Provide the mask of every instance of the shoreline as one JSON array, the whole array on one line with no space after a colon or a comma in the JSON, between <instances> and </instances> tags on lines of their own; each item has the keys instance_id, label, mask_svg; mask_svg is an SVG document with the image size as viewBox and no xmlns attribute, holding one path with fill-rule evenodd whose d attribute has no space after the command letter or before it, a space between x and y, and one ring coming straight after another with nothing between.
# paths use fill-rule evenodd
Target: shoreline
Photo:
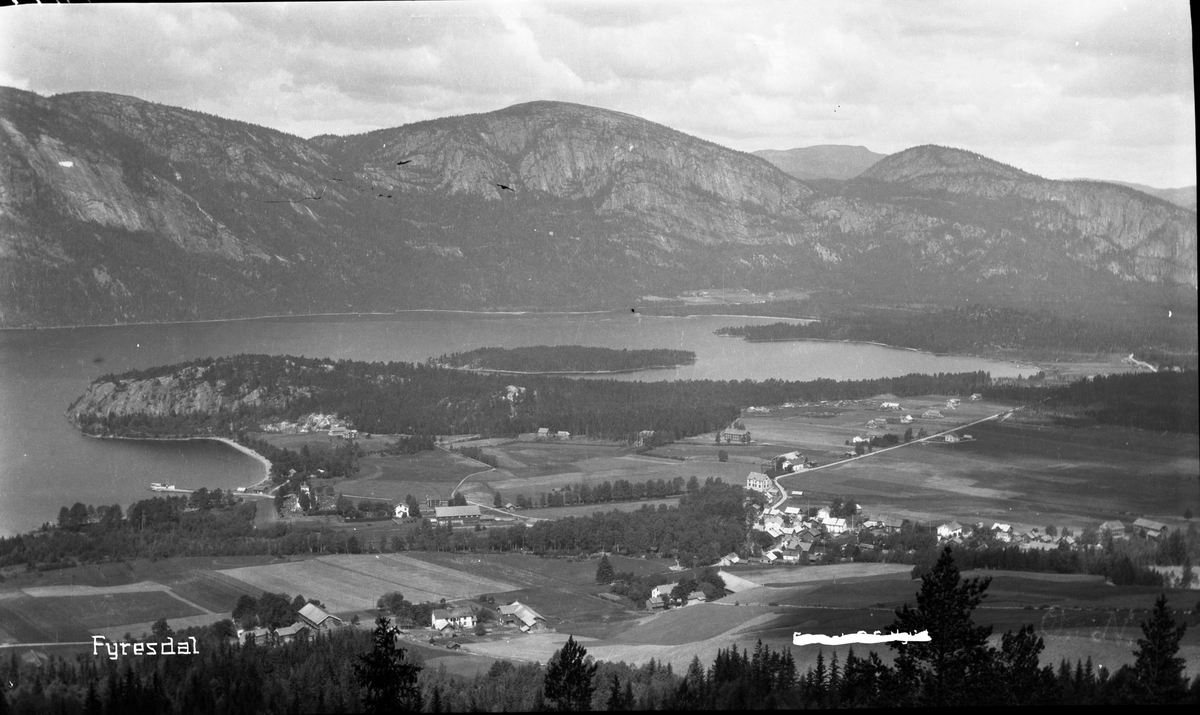
<instances>
[{"instance_id":1,"label":"shoreline","mask_svg":"<svg viewBox=\"0 0 1200 715\"><path fill-rule=\"evenodd\" d=\"M691 362L672 365L652 366L614 370L580 371L519 371L484 368L461 367L439 364L438 367L447 369L478 373L538 376L559 376L592 375L627 374L651 370L672 369L695 364L695 360Z\"/></svg>"},{"instance_id":2,"label":"shoreline","mask_svg":"<svg viewBox=\"0 0 1200 715\"><path fill-rule=\"evenodd\" d=\"M809 342L813 342L872 345L890 349L907 351L939 357L959 357L989 360L1008 363L1022 369L1030 369L1038 371L1048 371L1045 367L1031 362L1026 364L1007 358L967 353L939 353L910 347L896 346L874 341L856 340L842 340L811 338L788 338L751 340L745 336L729 335L719 335L718 337L740 338L749 343Z\"/></svg>"},{"instance_id":3,"label":"shoreline","mask_svg":"<svg viewBox=\"0 0 1200 715\"><path fill-rule=\"evenodd\" d=\"M0 327L0 331L64 330L86 328L103 328L182 325L286 319L345 317L389 317L412 313L448 313L487 316L585 315L619 313L621 309L581 311L571 311L499 310L495 311L433 308L407 309L385 312L374 312L366 311L352 312L271 314L254 316L167 321L139 321L124 323L84 324L42 326L14 326Z\"/></svg>"},{"instance_id":4,"label":"shoreline","mask_svg":"<svg viewBox=\"0 0 1200 715\"><path fill-rule=\"evenodd\" d=\"M132 437L116 435L98 435L81 432L84 436L96 439L108 439L132 441L150 441L161 442L184 441L216 441L224 444L260 462L264 468L263 478L256 482L245 487L247 491L255 487L270 483L272 464L267 458L251 449L240 444L235 441L225 437L208 436L186 437Z\"/></svg>"}]
</instances>

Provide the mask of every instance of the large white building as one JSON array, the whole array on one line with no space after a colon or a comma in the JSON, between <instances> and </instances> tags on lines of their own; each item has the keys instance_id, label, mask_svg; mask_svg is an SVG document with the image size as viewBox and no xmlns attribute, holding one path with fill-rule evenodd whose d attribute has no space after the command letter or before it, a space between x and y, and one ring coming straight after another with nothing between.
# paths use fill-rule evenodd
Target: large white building
<instances>
[{"instance_id":1,"label":"large white building","mask_svg":"<svg viewBox=\"0 0 1200 715\"><path fill-rule=\"evenodd\" d=\"M767 475L760 472L752 472L747 475L745 487L752 490L762 492L771 491L773 483Z\"/></svg>"}]
</instances>

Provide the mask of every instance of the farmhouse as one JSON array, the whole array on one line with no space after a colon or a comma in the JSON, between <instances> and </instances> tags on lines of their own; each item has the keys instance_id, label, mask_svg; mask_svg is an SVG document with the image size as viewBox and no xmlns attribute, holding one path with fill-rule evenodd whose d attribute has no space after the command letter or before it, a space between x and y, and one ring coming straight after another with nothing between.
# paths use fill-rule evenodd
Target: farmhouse
<instances>
[{"instance_id":1,"label":"farmhouse","mask_svg":"<svg viewBox=\"0 0 1200 715\"><path fill-rule=\"evenodd\" d=\"M749 444L751 441L751 436L748 430L733 428L724 429L720 434L718 438L728 444L734 443Z\"/></svg>"},{"instance_id":2,"label":"farmhouse","mask_svg":"<svg viewBox=\"0 0 1200 715\"><path fill-rule=\"evenodd\" d=\"M550 436L550 432L549 428L543 427L538 429L537 434L539 438L547 438Z\"/></svg>"},{"instance_id":3,"label":"farmhouse","mask_svg":"<svg viewBox=\"0 0 1200 715\"><path fill-rule=\"evenodd\" d=\"M706 602L706 597L702 591L697 590L688 594L685 605L691 605Z\"/></svg>"},{"instance_id":4,"label":"farmhouse","mask_svg":"<svg viewBox=\"0 0 1200 715\"><path fill-rule=\"evenodd\" d=\"M1139 518L1134 522L1133 526L1135 530L1145 530L1146 535L1150 538L1157 538L1161 535L1166 533L1168 529L1166 523L1158 522L1143 518Z\"/></svg>"},{"instance_id":5,"label":"farmhouse","mask_svg":"<svg viewBox=\"0 0 1200 715\"><path fill-rule=\"evenodd\" d=\"M511 604L499 607L499 610L505 622L519 622L525 626L532 628L540 621L544 623L546 619L531 608L517 601L515 601Z\"/></svg>"},{"instance_id":6,"label":"farmhouse","mask_svg":"<svg viewBox=\"0 0 1200 715\"><path fill-rule=\"evenodd\" d=\"M955 434L951 433L946 435L945 435L944 439L946 443L957 443L961 439Z\"/></svg>"},{"instance_id":7,"label":"farmhouse","mask_svg":"<svg viewBox=\"0 0 1200 715\"><path fill-rule=\"evenodd\" d=\"M440 609L436 609L431 613L432 626L439 631L449 627L462 628L469 629L474 627L476 623L475 615L468 610L457 608Z\"/></svg>"},{"instance_id":8,"label":"farmhouse","mask_svg":"<svg viewBox=\"0 0 1200 715\"><path fill-rule=\"evenodd\" d=\"M344 625L344 622L339 618L328 613L313 603L309 603L299 610L299 615L300 621L317 630L329 630Z\"/></svg>"},{"instance_id":9,"label":"farmhouse","mask_svg":"<svg viewBox=\"0 0 1200 715\"><path fill-rule=\"evenodd\" d=\"M922 416L923 419L941 419L943 416L941 412L937 410L931 409L923 413Z\"/></svg>"},{"instance_id":10,"label":"farmhouse","mask_svg":"<svg viewBox=\"0 0 1200 715\"><path fill-rule=\"evenodd\" d=\"M1126 526L1121 522L1117 520L1110 520L1101 524L1098 530L1102 534L1107 531L1115 538L1124 538L1126 535Z\"/></svg>"},{"instance_id":11,"label":"farmhouse","mask_svg":"<svg viewBox=\"0 0 1200 715\"><path fill-rule=\"evenodd\" d=\"M939 538L948 539L954 536L961 536L963 528L957 521L952 521L938 527L937 531Z\"/></svg>"},{"instance_id":12,"label":"farmhouse","mask_svg":"<svg viewBox=\"0 0 1200 715\"><path fill-rule=\"evenodd\" d=\"M740 558L736 552L731 552L724 556L718 561L718 565L725 566L736 564L740 562Z\"/></svg>"},{"instance_id":13,"label":"farmhouse","mask_svg":"<svg viewBox=\"0 0 1200 715\"><path fill-rule=\"evenodd\" d=\"M911 424L914 419L911 415L906 415L900 418L900 424Z\"/></svg>"},{"instance_id":14,"label":"farmhouse","mask_svg":"<svg viewBox=\"0 0 1200 715\"><path fill-rule=\"evenodd\" d=\"M745 487L748 489L761 492L768 492L771 488L772 482L765 474L758 472L750 472L747 477Z\"/></svg>"},{"instance_id":15,"label":"farmhouse","mask_svg":"<svg viewBox=\"0 0 1200 715\"><path fill-rule=\"evenodd\" d=\"M563 431L561 430L556 433L556 437L560 439L569 439L571 435L568 431Z\"/></svg>"},{"instance_id":16,"label":"farmhouse","mask_svg":"<svg viewBox=\"0 0 1200 715\"><path fill-rule=\"evenodd\" d=\"M439 524L461 524L478 522L480 518L480 508L476 505L469 505L465 506L436 506L434 520Z\"/></svg>"},{"instance_id":17,"label":"farmhouse","mask_svg":"<svg viewBox=\"0 0 1200 715\"><path fill-rule=\"evenodd\" d=\"M279 643L286 643L296 639L302 633L307 633L311 627L302 620L289 626L275 630L275 635Z\"/></svg>"},{"instance_id":18,"label":"farmhouse","mask_svg":"<svg viewBox=\"0 0 1200 715\"><path fill-rule=\"evenodd\" d=\"M394 507L394 518L407 518L410 516L408 504L402 503L398 504Z\"/></svg>"},{"instance_id":19,"label":"farmhouse","mask_svg":"<svg viewBox=\"0 0 1200 715\"><path fill-rule=\"evenodd\" d=\"M972 401L978 401L978 400L982 399L982 394L978 393L974 393L968 398Z\"/></svg>"},{"instance_id":20,"label":"farmhouse","mask_svg":"<svg viewBox=\"0 0 1200 715\"><path fill-rule=\"evenodd\" d=\"M883 410L899 410L902 408L898 402L882 402L878 409Z\"/></svg>"},{"instance_id":21,"label":"farmhouse","mask_svg":"<svg viewBox=\"0 0 1200 715\"><path fill-rule=\"evenodd\" d=\"M782 558L785 563L798 563L800 556L799 552L793 549L786 549L782 551Z\"/></svg>"}]
</instances>

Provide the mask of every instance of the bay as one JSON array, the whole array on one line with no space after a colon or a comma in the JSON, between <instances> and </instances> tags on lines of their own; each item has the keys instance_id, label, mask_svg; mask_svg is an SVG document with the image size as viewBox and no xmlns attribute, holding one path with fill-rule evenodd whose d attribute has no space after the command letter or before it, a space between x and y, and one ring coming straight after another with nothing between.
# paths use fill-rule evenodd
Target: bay
<instances>
[{"instance_id":1,"label":"bay","mask_svg":"<svg viewBox=\"0 0 1200 715\"><path fill-rule=\"evenodd\" d=\"M145 490L150 482L166 482L189 488L231 489L259 481L263 468L257 461L225 445L210 441L153 442L84 438L64 419L64 412L94 379L103 375L198 358L250 353L283 354L353 360L419 362L445 354L489 346L579 345L620 348L671 348L695 351L697 362L677 368L607 376L619 380L732 379L863 379L907 374L987 370L995 377L1034 373L1015 364L964 356L943 356L862 343L811 342L755 343L715 336L714 330L729 325L772 323L779 319L711 316L664 317L619 313L508 314L420 311L386 315L291 317L197 323L0 331L0 536L25 532L56 519L59 508L76 502L125 506L151 494Z\"/></svg>"}]
</instances>

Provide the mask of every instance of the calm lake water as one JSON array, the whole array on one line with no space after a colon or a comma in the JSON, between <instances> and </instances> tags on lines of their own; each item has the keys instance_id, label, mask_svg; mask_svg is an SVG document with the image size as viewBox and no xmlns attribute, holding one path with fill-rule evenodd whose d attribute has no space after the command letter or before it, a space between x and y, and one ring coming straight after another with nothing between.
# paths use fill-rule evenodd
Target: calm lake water
<instances>
[{"instance_id":1,"label":"calm lake water","mask_svg":"<svg viewBox=\"0 0 1200 715\"><path fill-rule=\"evenodd\" d=\"M348 316L264 319L204 323L40 330L0 331L0 534L21 533L56 520L59 507L77 502L126 505L146 496L149 482L175 483L182 487L232 488L257 482L263 473L259 462L216 442L142 442L92 439L82 436L62 417L69 404L99 375L205 357L249 353L284 354L341 359L418 362L444 354L488 346L578 345L624 348L671 348L695 351L697 363L680 368L619 375L622 380L725 379L859 379L907 374L987 370L995 377L1032 373L1013 364L974 358L941 356L864 344L803 342L753 343L713 335L722 326L778 322L774 319L714 317L654 317L620 313L508 315L446 312L417 312L388 316Z\"/></svg>"}]
</instances>

